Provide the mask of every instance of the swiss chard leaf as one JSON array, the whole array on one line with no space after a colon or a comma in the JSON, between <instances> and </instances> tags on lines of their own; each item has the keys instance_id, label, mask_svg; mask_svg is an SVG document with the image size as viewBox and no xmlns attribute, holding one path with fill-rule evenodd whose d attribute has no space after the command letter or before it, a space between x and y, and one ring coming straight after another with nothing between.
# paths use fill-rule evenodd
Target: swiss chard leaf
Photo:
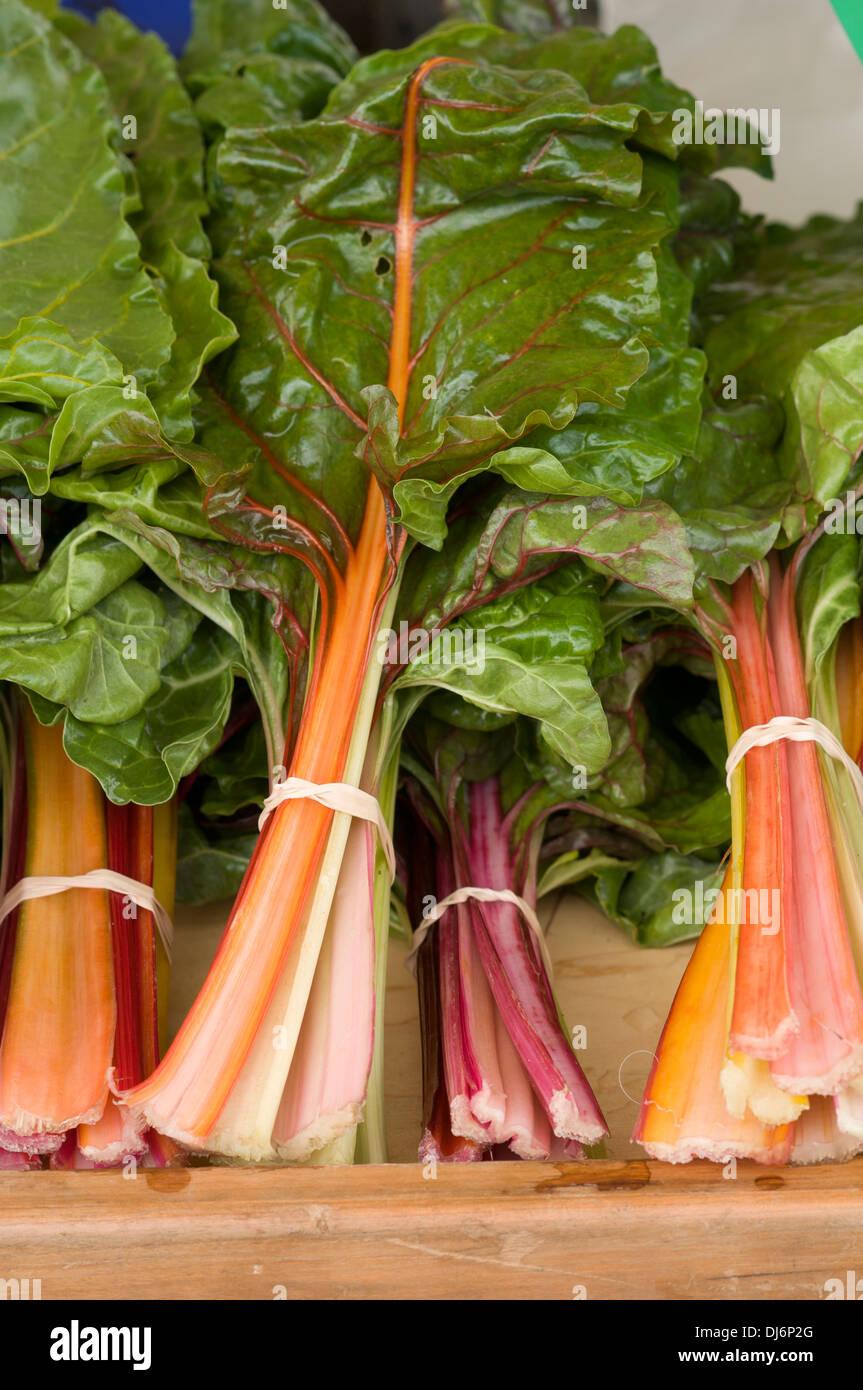
<instances>
[{"instance_id":1,"label":"swiss chard leaf","mask_svg":"<svg viewBox=\"0 0 863 1390\"><path fill-rule=\"evenodd\" d=\"M739 395L766 394L780 399L805 353L859 326L863 313L863 263L860 258L863 241L863 205L849 222L818 215L798 230L775 224L767 228L754 253L747 258L736 277L714 287L701 304L701 313L708 331L706 345L711 364L710 382L716 385L727 372L737 376Z\"/></svg>"},{"instance_id":2,"label":"swiss chard leaf","mask_svg":"<svg viewBox=\"0 0 863 1390\"><path fill-rule=\"evenodd\" d=\"M577 21L577 14L569 0L444 0L444 12L456 19L493 24L502 28L512 29L531 38L537 38L558 31L564 30Z\"/></svg>"},{"instance_id":3,"label":"swiss chard leaf","mask_svg":"<svg viewBox=\"0 0 863 1390\"><path fill-rule=\"evenodd\" d=\"M646 486L645 496L670 500L684 523L688 550L695 564L695 588L700 593L708 580L734 581L748 565L764 557L779 535L783 509L789 497L789 487L775 452L785 421L780 404L763 399L706 405L695 450L674 469Z\"/></svg>"},{"instance_id":4,"label":"swiss chard leaf","mask_svg":"<svg viewBox=\"0 0 863 1390\"><path fill-rule=\"evenodd\" d=\"M192 904L205 903L234 897L239 888L257 839L257 832L234 833L208 839L196 822L188 806L181 805L179 817L177 880L177 902Z\"/></svg>"},{"instance_id":5,"label":"swiss chard leaf","mask_svg":"<svg viewBox=\"0 0 863 1390\"><path fill-rule=\"evenodd\" d=\"M593 772L603 765L610 749L605 719L584 664L575 661L525 662L513 650L485 641L481 668L456 662L438 652L442 639L438 639L424 656L417 658L399 678L398 689L404 690L427 684L462 696L471 703L494 712L527 714L538 721L543 739L556 754L571 763L583 763Z\"/></svg>"},{"instance_id":6,"label":"swiss chard leaf","mask_svg":"<svg viewBox=\"0 0 863 1390\"><path fill-rule=\"evenodd\" d=\"M856 471L863 448L863 325L807 352L795 371L786 400L788 421L783 447L786 471L794 471L798 492L803 498L814 498L820 509L838 501L845 483L856 482Z\"/></svg>"},{"instance_id":7,"label":"swiss chard leaf","mask_svg":"<svg viewBox=\"0 0 863 1390\"><path fill-rule=\"evenodd\" d=\"M203 424L202 442L222 458L229 439L253 465L244 483L248 497L270 510L281 501L300 522L318 531L335 554L357 530L368 483L358 450L393 497L400 523L420 540L441 544L448 501L459 482L485 468L495 451L536 424L565 425L583 399L620 405L649 360L639 335L660 317L653 250L670 225L660 207L639 204L640 162L624 145L637 113L629 107L594 108L578 85L560 73L515 73L494 68L481 59L482 30L460 28L402 52L364 61L332 95L323 119L299 125L230 131L219 147L215 237L224 306L239 325L243 345L219 360L214 375L218 401ZM411 301L395 289L408 264L396 264L395 233L403 175L411 194ZM408 377L400 386L402 422L389 387L394 321L410 336ZM260 534L263 518L232 508L231 524L240 533ZM587 266L574 268L573 246L587 241Z\"/></svg>"},{"instance_id":8,"label":"swiss chard leaf","mask_svg":"<svg viewBox=\"0 0 863 1390\"><path fill-rule=\"evenodd\" d=\"M5 318L0 315L5 366L0 417L0 473L20 472L33 493L44 496L53 473L79 463L91 470L166 450L165 436L190 441L192 388L206 361L234 339L234 328L216 307L216 289L201 258L209 254L200 219L206 210L202 176L203 140L168 50L154 35L143 35L118 15L106 12L94 26L64 11L51 26L14 2L5 10L7 50L20 43L25 57L15 61L16 104L7 104L0 118L0 144L5 143L4 177L16 195L7 200L7 223L0 259Z\"/></svg>"},{"instance_id":9,"label":"swiss chard leaf","mask_svg":"<svg viewBox=\"0 0 863 1390\"><path fill-rule=\"evenodd\" d=\"M772 177L770 158L761 152L761 140L751 123L745 122L747 140L724 143L686 141L682 121L679 135L675 131L681 114L693 115L696 104L692 95L663 76L656 51L648 36L634 25L623 25L609 36L578 22L579 14L568 7L565 0L450 0L446 11L454 16L491 22L524 37L492 42L490 51L495 61L514 66L561 69L577 79L597 102L610 103L628 101L641 108L635 135L639 143L675 159L680 158L704 171L733 165L749 168L767 177Z\"/></svg>"},{"instance_id":10,"label":"swiss chard leaf","mask_svg":"<svg viewBox=\"0 0 863 1390\"><path fill-rule=\"evenodd\" d=\"M70 711L64 723L64 748L71 759L94 774L112 801L123 804L132 800L146 806L166 801L175 793L182 778L194 770L219 744L230 710L238 657L237 647L224 632L205 622L198 624L186 646L161 668L159 686L140 713L131 719L105 724L106 709L96 709L97 721L86 722Z\"/></svg>"},{"instance_id":11,"label":"swiss chard leaf","mask_svg":"<svg viewBox=\"0 0 863 1390\"><path fill-rule=\"evenodd\" d=\"M700 301L699 312L707 330L706 346L710 363L709 381L716 395L731 383L738 397L769 397L785 410L786 429L776 458L789 495L780 517L789 540L798 538L840 488L859 455L863 434L860 425L859 327L863 316L863 213L862 209L848 222L818 216L799 229L770 225L742 259L733 279L714 288Z\"/></svg>"},{"instance_id":12,"label":"swiss chard leaf","mask_svg":"<svg viewBox=\"0 0 863 1390\"><path fill-rule=\"evenodd\" d=\"M633 869L627 865L600 867L593 881L585 886L586 895L605 913L643 947L661 947L699 935L705 923L706 912L699 917L681 907L685 901L697 902L697 884L702 884L702 892L709 904L713 901L712 890L720 888L723 872L717 863L694 854L681 855L671 851L665 851L646 860Z\"/></svg>"},{"instance_id":13,"label":"swiss chard leaf","mask_svg":"<svg viewBox=\"0 0 863 1390\"><path fill-rule=\"evenodd\" d=\"M416 550L408 560L399 608L411 625L428 629L445 624L476 607L483 613L485 604L497 596L511 591L566 561L582 574L582 565L598 574L631 584L642 605L649 594L666 604L685 609L692 603L693 567L686 549L684 528L675 513L662 503L629 510L597 497L559 497L499 488L481 507L451 523L447 542L438 556Z\"/></svg>"},{"instance_id":14,"label":"swiss chard leaf","mask_svg":"<svg viewBox=\"0 0 863 1390\"><path fill-rule=\"evenodd\" d=\"M64 14L59 21L67 34L105 76L119 125L119 150L134 162L134 178L139 206L128 218L140 240L142 258L153 273L162 304L176 327L169 360L161 368L151 395L164 431L172 437L190 440L193 434L190 393L206 362L236 338L232 323L216 308L217 292L205 266L210 247L201 223L208 210L203 181L203 141L190 99L179 78L172 55L155 34L142 34L132 23L108 9L92 25L77 16Z\"/></svg>"},{"instance_id":15,"label":"swiss chard leaf","mask_svg":"<svg viewBox=\"0 0 863 1390\"><path fill-rule=\"evenodd\" d=\"M164 606L155 595L131 578L61 627L5 637L0 647L0 676L63 706L83 721L122 719L138 712L159 688L159 665L166 638Z\"/></svg>"},{"instance_id":16,"label":"swiss chard leaf","mask_svg":"<svg viewBox=\"0 0 863 1390\"><path fill-rule=\"evenodd\" d=\"M861 613L859 540L856 534L823 534L806 555L798 580L796 595L800 636L807 686L810 692L842 628Z\"/></svg>"},{"instance_id":17,"label":"swiss chard leaf","mask_svg":"<svg viewBox=\"0 0 863 1390\"><path fill-rule=\"evenodd\" d=\"M183 58L183 70L188 87L197 97L196 112L202 123L218 128L264 124L275 118L309 118L319 114L332 87L347 74L357 54L348 38L315 0L287 0L276 8L269 0L245 0L241 10L229 0L195 0L193 30Z\"/></svg>"},{"instance_id":18,"label":"swiss chard leaf","mask_svg":"<svg viewBox=\"0 0 863 1390\"><path fill-rule=\"evenodd\" d=\"M101 75L50 23L16 0L9 0L0 13L0 82L15 98L4 103L0 136L5 183L16 195L4 199L0 248L0 335L13 333L22 317L50 319L82 344L96 338L145 386L154 382L172 347L173 327L150 280L139 264L137 238L126 220L127 183L111 144L113 125L108 93Z\"/></svg>"}]
</instances>

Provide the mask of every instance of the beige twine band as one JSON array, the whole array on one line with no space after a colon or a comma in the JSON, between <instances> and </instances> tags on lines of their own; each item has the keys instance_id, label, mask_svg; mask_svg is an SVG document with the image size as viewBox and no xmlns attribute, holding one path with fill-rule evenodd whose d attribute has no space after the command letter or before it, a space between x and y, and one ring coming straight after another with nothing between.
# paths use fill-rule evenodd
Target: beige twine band
<instances>
[{"instance_id":1,"label":"beige twine band","mask_svg":"<svg viewBox=\"0 0 863 1390\"><path fill-rule=\"evenodd\" d=\"M52 896L74 888L105 890L120 893L145 910L151 913L169 960L171 956L173 929L171 919L156 897L152 887L112 870L96 869L81 875L69 876L26 876L17 881L0 901L0 923L24 901Z\"/></svg>"},{"instance_id":2,"label":"beige twine band","mask_svg":"<svg viewBox=\"0 0 863 1390\"><path fill-rule=\"evenodd\" d=\"M289 777L275 785L264 802L257 826L261 831L269 817L277 807L285 801L299 799L310 799L332 810L369 822L375 826L388 867L391 881L395 879L396 863L393 842L379 803L373 795L349 784L341 783L318 784L299 777Z\"/></svg>"},{"instance_id":3,"label":"beige twine band","mask_svg":"<svg viewBox=\"0 0 863 1390\"><path fill-rule=\"evenodd\" d=\"M730 792L732 773L745 755L753 748L766 746L778 740L787 740L795 742L815 742L831 757L843 763L850 775L859 801L863 807L863 773L833 733L817 719L810 717L804 719L788 716L777 716L764 724L752 726L744 731L729 753L726 762L726 782Z\"/></svg>"},{"instance_id":4,"label":"beige twine band","mask_svg":"<svg viewBox=\"0 0 863 1390\"><path fill-rule=\"evenodd\" d=\"M449 907L460 904L472 899L482 902L506 902L518 908L536 937L548 976L551 981L553 970L544 933L535 911L526 901L512 890L497 890L479 887L462 887L442 899L424 915L423 920L414 933L412 948L405 962L407 969L416 976L416 957L431 928Z\"/></svg>"}]
</instances>

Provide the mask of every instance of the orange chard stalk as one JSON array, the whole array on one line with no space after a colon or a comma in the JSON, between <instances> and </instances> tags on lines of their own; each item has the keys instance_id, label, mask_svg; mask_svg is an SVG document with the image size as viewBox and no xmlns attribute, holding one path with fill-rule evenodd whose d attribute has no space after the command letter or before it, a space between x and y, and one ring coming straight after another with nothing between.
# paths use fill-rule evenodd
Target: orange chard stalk
<instances>
[{"instance_id":1,"label":"orange chard stalk","mask_svg":"<svg viewBox=\"0 0 863 1390\"><path fill-rule=\"evenodd\" d=\"M0 1055L0 1125L18 1135L63 1132L100 1117L106 1102L116 1019L110 915L107 892L73 888L61 894L22 903L18 909ZM26 763L26 848L23 865L24 875L75 875L105 867L107 850L102 791L94 777L66 759L62 745L62 727L43 728L22 699L20 716Z\"/></svg>"},{"instance_id":2,"label":"orange chard stalk","mask_svg":"<svg viewBox=\"0 0 863 1390\"><path fill-rule=\"evenodd\" d=\"M677 992L663 1030L633 1136L653 1158L682 1163L698 1157L724 1162L732 1158L749 1158L761 1163L785 1163L790 1153L793 1125L765 1126L747 1110L741 1117L730 1115L719 1079L727 1056L729 987L731 982L731 927L713 917L703 930ZM734 880L730 867L723 882L723 898L727 899Z\"/></svg>"},{"instance_id":3,"label":"orange chard stalk","mask_svg":"<svg viewBox=\"0 0 863 1390\"><path fill-rule=\"evenodd\" d=\"M337 873L316 893L335 813L309 800L283 803L269 819L260 837L208 976L167 1054L150 1079L130 1090L123 1099L155 1128L192 1148L205 1148L248 1062L254 1068L253 1050L268 1009L290 990L310 915L326 917L333 897ZM341 782L346 778L350 750L359 750L358 778L373 714L377 683L371 689L369 665L385 601L395 599L395 562L388 543L386 502L376 480L370 476L361 531L355 547L349 547L344 575L330 574L333 595L325 602L322 592L321 627L306 701L288 774L316 783ZM433 68L459 60L441 57L425 62L410 83L401 135L402 163L396 227L395 284L387 385L398 403L401 430L409 379L413 256L415 233L416 124L423 80ZM263 1157L272 1134L272 1123L257 1117L252 1122L258 1136L239 1151L249 1157ZM367 426L340 397L336 402L364 432ZM291 959L290 978L279 993L280 977Z\"/></svg>"},{"instance_id":4,"label":"orange chard stalk","mask_svg":"<svg viewBox=\"0 0 863 1390\"><path fill-rule=\"evenodd\" d=\"M313 890L333 818L332 812L309 800L282 804L269 820L257 844L223 938L204 985L164 1059L151 1078L126 1094L127 1104L141 1107L151 1124L181 1140L200 1147L215 1124L248 1055ZM326 639L315 658L320 670L314 697L304 711L289 774L317 783L342 781L376 625L385 575L389 568L383 499L376 482L371 482L360 540L348 563L343 590L338 594ZM188 1086L185 1069L200 1067L199 1085ZM223 1000L231 998L227 1018Z\"/></svg>"},{"instance_id":5,"label":"orange chard stalk","mask_svg":"<svg viewBox=\"0 0 863 1390\"><path fill-rule=\"evenodd\" d=\"M0 1167L7 1153L50 1154L52 1167L87 1167L111 1165L131 1154L159 1164L173 1160L177 1150L159 1136L145 1135L111 1093L118 1076L125 1085L148 1074L159 1060L157 999L164 1012L167 958L150 916L120 893L75 888L44 898L25 900L0 926L0 1095L4 1107L0 1130ZM62 726L43 728L22 698L5 716L10 740L4 784L4 825L3 892L27 875L69 876L107 867L143 883L154 883L160 903L172 913L176 856L176 803L156 808L111 805L94 777L68 760L63 749Z\"/></svg>"}]
</instances>

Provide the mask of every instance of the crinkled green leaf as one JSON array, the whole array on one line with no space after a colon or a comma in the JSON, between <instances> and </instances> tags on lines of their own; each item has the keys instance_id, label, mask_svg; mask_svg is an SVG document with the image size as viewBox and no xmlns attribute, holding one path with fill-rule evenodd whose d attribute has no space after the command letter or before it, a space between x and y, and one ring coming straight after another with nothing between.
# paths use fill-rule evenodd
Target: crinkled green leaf
<instances>
[{"instance_id":1,"label":"crinkled green leaf","mask_svg":"<svg viewBox=\"0 0 863 1390\"><path fill-rule=\"evenodd\" d=\"M715 774L703 772L691 777L686 791L678 789L649 803L643 807L619 807L598 793L590 796L591 813L641 840L651 851L658 852L669 846L682 854L726 845L730 838L730 815L728 795L724 785L717 785Z\"/></svg>"},{"instance_id":2,"label":"crinkled green leaf","mask_svg":"<svg viewBox=\"0 0 863 1390\"><path fill-rule=\"evenodd\" d=\"M159 422L155 409L145 395L137 393L128 396L122 387L100 385L77 392L65 402L52 431L49 466L52 472L78 461L87 469L109 466L135 452L144 452L143 438L157 439L159 435Z\"/></svg>"},{"instance_id":3,"label":"crinkled green leaf","mask_svg":"<svg viewBox=\"0 0 863 1390\"><path fill-rule=\"evenodd\" d=\"M474 643L478 632L497 645L505 646L527 664L575 659L589 661L602 644L603 630L595 582L575 564L555 571L542 580L502 596L471 612L464 621L474 632Z\"/></svg>"},{"instance_id":4,"label":"crinkled green leaf","mask_svg":"<svg viewBox=\"0 0 863 1390\"><path fill-rule=\"evenodd\" d=\"M141 208L129 218L139 238L144 259L158 266L165 251L172 245L189 256L205 258L210 250L200 222L208 210L203 188L202 141L190 99L178 77L174 60L162 40L154 33L144 33L116 10L104 9L91 24L80 15L63 11L56 22L65 34L104 75L118 121L127 125L118 131L119 148L133 161ZM134 119L134 135L129 117Z\"/></svg>"},{"instance_id":5,"label":"crinkled green leaf","mask_svg":"<svg viewBox=\"0 0 863 1390\"><path fill-rule=\"evenodd\" d=\"M739 396L765 394L781 399L805 353L858 327L863 317L863 205L849 222L818 215L798 230L778 225L769 226L757 252L748 258L740 276L714 287L701 304L701 312L709 330L706 343L710 364L710 381L717 385L728 372L737 376Z\"/></svg>"},{"instance_id":6,"label":"crinkled green leaf","mask_svg":"<svg viewBox=\"0 0 863 1390\"><path fill-rule=\"evenodd\" d=\"M262 125L273 119L310 118L320 113L333 86L347 74L357 54L348 38L315 0L287 0L283 6L275 7L270 0L245 0L241 10L229 0L195 0L193 29L182 64L189 89L198 96L195 112L204 125L221 127Z\"/></svg>"},{"instance_id":7,"label":"crinkled green leaf","mask_svg":"<svg viewBox=\"0 0 863 1390\"><path fill-rule=\"evenodd\" d=\"M278 618L264 592L268 581L275 588L279 570L294 563L285 557L268 557L268 564L250 552L218 542L207 543L181 533L172 521L173 529L146 523L136 512L119 510L91 521L96 530L121 542L140 563L144 563L179 598L231 637L236 645L235 668L245 676L261 711L272 765L281 761L286 713L304 693L300 676L305 649L291 645L292 629L278 627ZM299 609L300 596L294 595L295 603Z\"/></svg>"},{"instance_id":8,"label":"crinkled green leaf","mask_svg":"<svg viewBox=\"0 0 863 1390\"><path fill-rule=\"evenodd\" d=\"M820 508L839 498L844 502L843 490L863 451L863 325L842 336L834 339L806 353L795 372L786 404L788 419L783 449L787 471L793 470L801 496L816 498Z\"/></svg>"},{"instance_id":9,"label":"crinkled green leaf","mask_svg":"<svg viewBox=\"0 0 863 1390\"><path fill-rule=\"evenodd\" d=\"M111 385L85 385L67 396L57 411L42 422L37 433L24 428L25 422L19 421L16 434L11 435L6 446L0 443L0 465L21 473L34 496L45 496L55 472L81 462L85 471L111 467L136 455L143 456L154 451L164 455L165 445L156 411L146 396L125 386Z\"/></svg>"},{"instance_id":10,"label":"crinkled green leaf","mask_svg":"<svg viewBox=\"0 0 863 1390\"><path fill-rule=\"evenodd\" d=\"M579 885L591 879L605 869L632 866L599 848L585 848L557 855L547 867L543 869L537 885L537 898L562 889Z\"/></svg>"},{"instance_id":11,"label":"crinkled green leaf","mask_svg":"<svg viewBox=\"0 0 863 1390\"><path fill-rule=\"evenodd\" d=\"M140 570L141 562L124 544L95 534L85 523L71 531L55 549L42 569L30 579L11 580L0 585L0 633L4 638L27 634L45 633L55 628L60 628L89 611Z\"/></svg>"},{"instance_id":12,"label":"crinkled green leaf","mask_svg":"<svg viewBox=\"0 0 863 1390\"><path fill-rule=\"evenodd\" d=\"M315 0L284 0L277 6L270 0L246 0L241 9L231 0L193 0L193 29L183 57L184 74L191 84L200 81L202 73L229 73L243 66L251 55L268 53L295 60L307 60L336 66L340 75L346 74L355 58L355 50L349 38Z\"/></svg>"},{"instance_id":13,"label":"crinkled green leaf","mask_svg":"<svg viewBox=\"0 0 863 1390\"><path fill-rule=\"evenodd\" d=\"M97 341L91 340L79 343L65 329L45 319L26 317L0 342L0 401L25 402L50 409L84 387L121 382L122 368L116 357Z\"/></svg>"},{"instance_id":14,"label":"crinkled green leaf","mask_svg":"<svg viewBox=\"0 0 863 1390\"><path fill-rule=\"evenodd\" d=\"M609 36L587 27L564 30L527 44L511 40L505 41L495 53L498 61L539 69L556 68L568 73L583 85L594 101L608 103L629 102L639 110L633 135L637 142L672 159L682 158L705 170L716 168L721 159L716 145L678 144L674 138L674 112L694 112L694 97L663 76L655 49L648 36L634 25L623 26ZM737 148L733 162L742 162L767 174L770 163L746 146Z\"/></svg>"},{"instance_id":15,"label":"crinkled green leaf","mask_svg":"<svg viewBox=\"0 0 863 1390\"><path fill-rule=\"evenodd\" d=\"M584 665L576 661L522 662L512 650L486 642L481 662L455 663L443 649L439 638L399 676L399 690L428 684L460 695L468 702L489 710L528 714L539 722L545 742L560 756L572 763L582 763L592 771L602 766L609 749L606 721Z\"/></svg>"},{"instance_id":16,"label":"crinkled green leaf","mask_svg":"<svg viewBox=\"0 0 863 1390\"><path fill-rule=\"evenodd\" d=\"M120 14L105 9L91 25L78 16L64 14L61 27L105 76L118 122L120 150L134 162L134 177L140 206L128 219L141 241L141 255L155 275L160 298L176 329L169 361L163 364L151 394L163 429L171 438L192 439L190 393L205 363L234 340L236 334L232 324L217 308L217 289L204 264L210 248L201 223L208 210L203 181L203 140L190 98L180 80L173 57L155 33L144 34Z\"/></svg>"},{"instance_id":17,"label":"crinkled green leaf","mask_svg":"<svg viewBox=\"0 0 863 1390\"><path fill-rule=\"evenodd\" d=\"M494 466L509 480L537 491L603 496L630 507L640 502L645 483L667 470L695 447L701 415L701 399L706 361L701 353L688 347L687 337L692 286L664 247L656 254L663 317L653 330L648 370L630 389L624 407L615 409L589 402L581 405L573 422L559 431L543 429L533 431L527 444L509 449L495 456Z\"/></svg>"},{"instance_id":18,"label":"crinkled green leaf","mask_svg":"<svg viewBox=\"0 0 863 1390\"><path fill-rule=\"evenodd\" d=\"M640 856L672 848L684 854L724 845L730 837L730 807L724 780L724 745L718 757L720 711L714 693L707 702L686 692L687 672L703 677L712 671L704 645L682 629L658 629L652 636L625 649L619 673L595 681L607 717L611 739L610 752L603 767L586 781L573 781L572 766L549 757L524 721L518 733L518 752L536 780L544 784L560 805L571 804L567 819L577 844L597 844L616 858L633 856L621 851L625 844L640 846ZM591 828L599 826L614 834L596 839ZM667 677L652 688L658 671L667 666ZM711 683L695 682L695 690L714 690ZM564 840L560 847L562 853L574 848ZM697 752L706 737L709 749Z\"/></svg>"},{"instance_id":19,"label":"crinkled green leaf","mask_svg":"<svg viewBox=\"0 0 863 1390\"><path fill-rule=\"evenodd\" d=\"M218 288L203 263L171 246L165 249L160 261L162 300L178 330L170 358L151 393L162 429L169 438L189 442L194 434L191 408L197 392L193 389L207 363L236 339L236 328L218 308Z\"/></svg>"},{"instance_id":20,"label":"crinkled green leaf","mask_svg":"<svg viewBox=\"0 0 863 1390\"><path fill-rule=\"evenodd\" d=\"M695 564L696 591L710 578L732 583L748 565L760 559L770 550L779 532L782 512L789 495L789 483L783 476L775 451L783 426L783 412L777 403L761 399L706 407L694 455L686 458L673 470L645 486L646 497L667 498L685 524L687 545Z\"/></svg>"},{"instance_id":21,"label":"crinkled green leaf","mask_svg":"<svg viewBox=\"0 0 863 1390\"><path fill-rule=\"evenodd\" d=\"M131 801L144 805L158 804L171 798L183 776L192 771L218 744L229 713L238 653L235 642L208 623L199 623L184 650L163 667L159 684L146 705L134 718L115 722L86 722L73 710L64 723L64 749L72 759L95 775L112 801L121 804Z\"/></svg>"},{"instance_id":22,"label":"crinkled green leaf","mask_svg":"<svg viewBox=\"0 0 863 1390\"><path fill-rule=\"evenodd\" d=\"M577 22L578 15L570 0L444 0L444 12L453 18L491 24L504 28L513 29L527 36L536 38L558 30L562 30Z\"/></svg>"},{"instance_id":23,"label":"crinkled green leaf","mask_svg":"<svg viewBox=\"0 0 863 1390\"><path fill-rule=\"evenodd\" d=\"M739 196L732 187L719 178L711 178L691 169L683 169L680 174L679 191L679 209L680 225L674 240L674 253L678 263L693 284L696 293L702 294L716 281L727 277L734 265L735 259L752 241L758 220L741 213Z\"/></svg>"},{"instance_id":24,"label":"crinkled green leaf","mask_svg":"<svg viewBox=\"0 0 863 1390\"><path fill-rule=\"evenodd\" d=\"M788 538L794 541L814 522L825 503L837 495L858 458L863 440L860 404L860 325L863 313L863 205L847 223L819 215L797 230L776 225L768 227L753 252L745 257L735 278L705 294L698 309L707 329L706 345L710 364L709 379L716 394L731 383L738 396L767 396L785 411L785 432L776 455L778 476L785 481L788 496L777 510Z\"/></svg>"},{"instance_id":25,"label":"crinkled green leaf","mask_svg":"<svg viewBox=\"0 0 863 1390\"><path fill-rule=\"evenodd\" d=\"M861 610L860 589L860 544L857 534L823 534L806 556L798 579L796 595L799 628L807 686L811 690L821 671L823 664L845 624L859 616Z\"/></svg>"},{"instance_id":26,"label":"crinkled green leaf","mask_svg":"<svg viewBox=\"0 0 863 1390\"><path fill-rule=\"evenodd\" d=\"M746 126L748 141L725 144L685 142L675 138L677 112L695 113L695 98L663 75L655 48L646 34L632 24L624 25L608 36L578 22L579 15L560 0L451 0L447 12L464 18L487 21L514 31L520 37L489 38L489 56L506 65L561 69L580 82L596 102L610 103L628 101L640 108L636 134L640 144L705 170L734 165L748 168L772 178L771 159L761 152L761 140L750 122Z\"/></svg>"},{"instance_id":27,"label":"crinkled green leaf","mask_svg":"<svg viewBox=\"0 0 863 1390\"><path fill-rule=\"evenodd\" d=\"M692 563L685 546L684 530L676 513L664 504L649 503L640 508L624 509L601 498L586 497L584 501L528 494L505 494L488 519L476 553L477 568L492 563L498 576L511 579L519 573L527 557L577 555L592 569L660 596L665 603L684 608L691 603L693 575Z\"/></svg>"},{"instance_id":28,"label":"crinkled green leaf","mask_svg":"<svg viewBox=\"0 0 863 1390\"><path fill-rule=\"evenodd\" d=\"M204 786L200 807L201 816L208 819L234 816L238 811L252 807L257 812L269 791L269 771L266 746L261 725L256 721L242 737L236 736L201 764L201 776Z\"/></svg>"},{"instance_id":29,"label":"crinkled green leaf","mask_svg":"<svg viewBox=\"0 0 863 1390\"><path fill-rule=\"evenodd\" d=\"M128 580L60 628L6 636L0 646L0 676L65 707L84 722L120 720L138 713L159 687L160 655L165 643L165 609L159 598L134 580Z\"/></svg>"},{"instance_id":30,"label":"crinkled green leaf","mask_svg":"<svg viewBox=\"0 0 863 1390\"><path fill-rule=\"evenodd\" d=\"M641 945L649 947L665 946L699 935L704 921L680 922L673 920L677 903L672 895L681 889L693 894L697 883L702 882L704 894L720 887L723 873L715 862L695 855L681 855L668 851L652 857L632 869L625 865L600 869L589 893L596 905Z\"/></svg>"},{"instance_id":31,"label":"crinkled green leaf","mask_svg":"<svg viewBox=\"0 0 863 1390\"><path fill-rule=\"evenodd\" d=\"M643 606L649 595L683 610L692 602L692 570L683 526L671 509L653 504L634 510L619 508L601 498L567 499L506 490L495 492L493 506L484 496L483 506L452 522L444 548L439 554L416 550L409 558L402 587L399 611L411 625L429 630L457 619L462 613L476 609L476 623L483 625L489 600L518 588L567 560L566 574L580 576L578 583L586 582L586 566L603 576L626 577L642 588L633 588L634 602Z\"/></svg>"},{"instance_id":32,"label":"crinkled green leaf","mask_svg":"<svg viewBox=\"0 0 863 1390\"><path fill-rule=\"evenodd\" d=\"M209 841L197 826L187 806L180 806L177 877L177 902L193 904L210 902L235 897L258 837L256 832L229 836L221 841Z\"/></svg>"},{"instance_id":33,"label":"crinkled green leaf","mask_svg":"<svg viewBox=\"0 0 863 1390\"><path fill-rule=\"evenodd\" d=\"M196 481L176 455L170 454L114 471L92 473L76 469L53 477L51 485L52 496L99 507L110 513L132 514L142 525L167 526L173 533L213 541L219 539L202 514L200 489Z\"/></svg>"},{"instance_id":34,"label":"crinkled green leaf","mask_svg":"<svg viewBox=\"0 0 863 1390\"><path fill-rule=\"evenodd\" d=\"M10 334L23 317L46 318L66 329L81 345L95 337L147 386L169 356L174 330L154 287L139 265L137 239L124 218L127 199L124 175L111 145L112 121L106 87L99 72L45 20L16 0L0 6L0 86L15 97L3 104L0 132L4 187L15 194L4 196L0 221L0 335Z\"/></svg>"}]
</instances>

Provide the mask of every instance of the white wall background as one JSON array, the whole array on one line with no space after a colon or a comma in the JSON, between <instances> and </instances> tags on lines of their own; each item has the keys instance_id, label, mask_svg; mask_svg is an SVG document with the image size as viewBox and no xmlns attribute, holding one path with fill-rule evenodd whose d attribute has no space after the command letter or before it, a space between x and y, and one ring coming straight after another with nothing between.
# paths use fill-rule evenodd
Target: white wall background
<instances>
[{"instance_id":1,"label":"white wall background","mask_svg":"<svg viewBox=\"0 0 863 1390\"><path fill-rule=\"evenodd\" d=\"M600 0L600 25L607 32L624 23L637 23L654 41L665 74L712 107L780 108L781 149L774 161L774 180L771 184L744 170L722 175L738 189L747 209L797 224L816 211L848 217L863 197L863 67L828 0Z\"/></svg>"}]
</instances>

